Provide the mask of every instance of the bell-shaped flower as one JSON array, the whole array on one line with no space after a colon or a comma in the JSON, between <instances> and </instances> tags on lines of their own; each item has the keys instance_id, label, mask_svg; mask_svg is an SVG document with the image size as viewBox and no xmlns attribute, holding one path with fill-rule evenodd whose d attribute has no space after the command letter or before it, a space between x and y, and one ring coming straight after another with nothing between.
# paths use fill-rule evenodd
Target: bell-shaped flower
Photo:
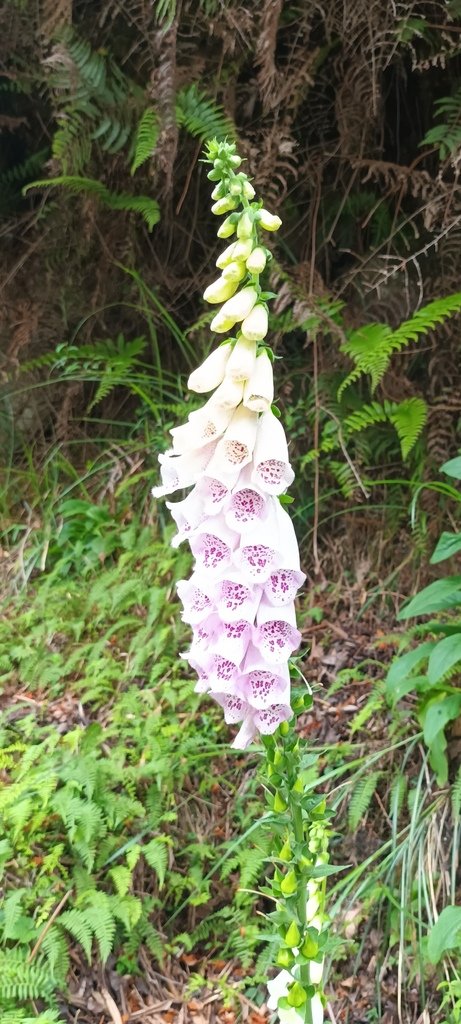
<instances>
[{"instance_id":1,"label":"bell-shaped flower","mask_svg":"<svg viewBox=\"0 0 461 1024\"><path fill-rule=\"evenodd\" d=\"M201 572L206 570L215 576L231 566L232 554L238 542L238 535L227 527L222 517L218 515L205 520L190 537L190 544L192 552L196 560L197 569Z\"/></svg>"},{"instance_id":2,"label":"bell-shaped flower","mask_svg":"<svg viewBox=\"0 0 461 1024\"><path fill-rule=\"evenodd\" d=\"M288 561L288 549L293 548L293 539L296 549L291 556L297 558L299 564L299 557L294 529L290 519L286 512L282 509L278 500L270 496L267 500L266 515L262 521L241 535L240 547L235 551L233 558L234 565L242 572L244 578L265 585L270 576L284 564Z\"/></svg>"},{"instance_id":3,"label":"bell-shaped flower","mask_svg":"<svg viewBox=\"0 0 461 1024\"><path fill-rule=\"evenodd\" d=\"M241 469L251 461L255 442L257 427L257 415L251 412L241 405L236 409L224 434L218 443L212 460L210 460L209 469L210 475L214 475L215 471L222 472L229 473L237 468Z\"/></svg>"},{"instance_id":4,"label":"bell-shaped flower","mask_svg":"<svg viewBox=\"0 0 461 1024\"><path fill-rule=\"evenodd\" d=\"M187 423L180 426L171 428L170 432L173 439L173 452L180 455L200 448L221 437L230 423L234 409L215 404L211 398L207 403L199 410L190 414Z\"/></svg>"},{"instance_id":5,"label":"bell-shaped flower","mask_svg":"<svg viewBox=\"0 0 461 1024\"><path fill-rule=\"evenodd\" d=\"M190 374L188 381L188 388L193 391L199 393L204 393L212 391L220 385L224 377L228 360L232 350L230 344L224 343L217 347L204 361L201 365Z\"/></svg>"},{"instance_id":6,"label":"bell-shaped flower","mask_svg":"<svg viewBox=\"0 0 461 1024\"><path fill-rule=\"evenodd\" d=\"M253 247L253 243L252 239L242 239L231 243L216 260L216 266L222 270L232 262L237 261L245 261L251 254Z\"/></svg>"},{"instance_id":7,"label":"bell-shaped flower","mask_svg":"<svg viewBox=\"0 0 461 1024\"><path fill-rule=\"evenodd\" d=\"M249 255L246 260L246 267L248 271L253 274L259 274L263 272L265 268L267 260L266 250L260 246L256 246Z\"/></svg>"},{"instance_id":8,"label":"bell-shaped flower","mask_svg":"<svg viewBox=\"0 0 461 1024\"><path fill-rule=\"evenodd\" d=\"M197 483L195 489L200 498L201 503L205 516L212 516L218 513L229 503L231 496L231 492L236 483L240 472L237 470L232 474L222 474L222 479L218 479L205 473ZM231 529L235 529L230 522L228 524Z\"/></svg>"},{"instance_id":9,"label":"bell-shaped flower","mask_svg":"<svg viewBox=\"0 0 461 1024\"><path fill-rule=\"evenodd\" d=\"M252 629L252 624L244 619L233 620L228 622L223 621L219 615L215 615L216 621L214 624L214 633L210 644L210 648L213 653L220 654L225 658L230 660L239 666L244 658L251 639Z\"/></svg>"},{"instance_id":10,"label":"bell-shaped flower","mask_svg":"<svg viewBox=\"0 0 461 1024\"><path fill-rule=\"evenodd\" d=\"M282 222L279 216L271 214L270 212L264 209L260 209L257 213L257 220L259 225L267 231L276 231L281 227Z\"/></svg>"},{"instance_id":11,"label":"bell-shaped flower","mask_svg":"<svg viewBox=\"0 0 461 1024\"><path fill-rule=\"evenodd\" d=\"M296 617L294 605L287 605L275 611L274 607L262 600L259 606L257 616L257 625L253 632L253 644L258 653L259 658L271 665L286 662L295 649L299 646L302 636L300 632L296 627Z\"/></svg>"},{"instance_id":12,"label":"bell-shaped flower","mask_svg":"<svg viewBox=\"0 0 461 1024\"><path fill-rule=\"evenodd\" d=\"M256 525L265 518L267 499L265 494L251 485L251 465L247 465L240 474L236 485L224 511L226 523L232 529L241 533Z\"/></svg>"},{"instance_id":13,"label":"bell-shaped flower","mask_svg":"<svg viewBox=\"0 0 461 1024\"><path fill-rule=\"evenodd\" d=\"M264 586L264 596L267 602L276 607L282 607L293 602L298 590L303 584L306 578L305 574L298 569L282 567L272 573L269 577ZM291 561L296 560L297 555L299 563L299 555L297 549L297 544L295 538L295 546L296 550L292 552L294 556Z\"/></svg>"},{"instance_id":14,"label":"bell-shaped flower","mask_svg":"<svg viewBox=\"0 0 461 1024\"><path fill-rule=\"evenodd\" d=\"M212 330L219 331L230 329L236 323L245 319L251 311L257 300L258 296L257 290L254 286L250 285L243 288L226 301L217 314L210 325ZM221 324L227 323L228 327L219 327L215 326L216 323Z\"/></svg>"},{"instance_id":15,"label":"bell-shaped flower","mask_svg":"<svg viewBox=\"0 0 461 1024\"><path fill-rule=\"evenodd\" d=\"M213 696L223 709L224 713L224 717L226 724L235 724L251 714L249 707L241 698L233 694L215 692ZM253 736L255 731L254 729Z\"/></svg>"},{"instance_id":16,"label":"bell-shaped flower","mask_svg":"<svg viewBox=\"0 0 461 1024\"><path fill-rule=\"evenodd\" d=\"M229 299L235 294L239 282L239 278L233 279L221 276L207 287L203 294L204 300L211 304L218 304Z\"/></svg>"},{"instance_id":17,"label":"bell-shaped flower","mask_svg":"<svg viewBox=\"0 0 461 1024\"><path fill-rule=\"evenodd\" d=\"M234 693L234 683L238 674L238 665L230 659L219 653L203 652L197 651L184 656L192 668L201 673L203 682L196 689L199 693L208 690L226 693Z\"/></svg>"},{"instance_id":18,"label":"bell-shaped flower","mask_svg":"<svg viewBox=\"0 0 461 1024\"><path fill-rule=\"evenodd\" d=\"M238 284L247 274L245 263L242 261L235 260L226 265L222 273L222 278L226 281Z\"/></svg>"},{"instance_id":19,"label":"bell-shaped flower","mask_svg":"<svg viewBox=\"0 0 461 1024\"><path fill-rule=\"evenodd\" d=\"M264 735L273 734L282 722L289 720L292 715L292 710L290 704L276 704L264 709L254 710L244 718L240 729L232 744L233 749L245 749L249 745L256 734L258 732Z\"/></svg>"},{"instance_id":20,"label":"bell-shaped flower","mask_svg":"<svg viewBox=\"0 0 461 1024\"><path fill-rule=\"evenodd\" d=\"M243 400L245 406L255 412L262 413L269 411L273 402L274 396L274 391L273 370L271 361L265 349L263 349L256 359L251 376L246 382L244 387Z\"/></svg>"},{"instance_id":21,"label":"bell-shaped flower","mask_svg":"<svg viewBox=\"0 0 461 1024\"><path fill-rule=\"evenodd\" d=\"M251 582L245 582L240 573L228 570L217 580L214 595L214 599L217 611L223 621L230 622L243 620L253 623L261 597L261 588Z\"/></svg>"},{"instance_id":22,"label":"bell-shaped flower","mask_svg":"<svg viewBox=\"0 0 461 1024\"><path fill-rule=\"evenodd\" d=\"M178 581L176 587L178 595L183 605L182 620L191 625L199 623L209 616L213 610L213 604L210 595L210 588L209 579L202 574L198 573L193 573L191 577L187 580Z\"/></svg>"},{"instance_id":23,"label":"bell-shaped flower","mask_svg":"<svg viewBox=\"0 0 461 1024\"><path fill-rule=\"evenodd\" d=\"M240 336L233 347L226 370L226 376L234 381L242 382L251 377L254 369L256 357L256 343Z\"/></svg>"},{"instance_id":24,"label":"bell-shaped flower","mask_svg":"<svg viewBox=\"0 0 461 1024\"><path fill-rule=\"evenodd\" d=\"M173 547L178 547L181 542L189 537L192 532L203 522L206 517L206 513L200 495L195 487L182 501L176 502L166 502L166 506L170 511L178 530L177 534L172 538L171 543Z\"/></svg>"},{"instance_id":25,"label":"bell-shaped flower","mask_svg":"<svg viewBox=\"0 0 461 1024\"><path fill-rule=\"evenodd\" d=\"M153 498L160 498L177 490L187 488L195 484L206 468L216 447L214 442L185 455L176 455L172 452L158 455L162 484L152 489Z\"/></svg>"},{"instance_id":26,"label":"bell-shaped flower","mask_svg":"<svg viewBox=\"0 0 461 1024\"><path fill-rule=\"evenodd\" d=\"M264 339L268 330L268 316L267 309L261 303L257 303L243 321L241 325L241 330L243 335L250 340L256 341L260 341Z\"/></svg>"},{"instance_id":27,"label":"bell-shaped flower","mask_svg":"<svg viewBox=\"0 0 461 1024\"><path fill-rule=\"evenodd\" d=\"M279 495L293 482L294 474L288 458L288 449L284 430L281 423L271 411L266 411L259 420L254 456L254 468L253 479L255 483L270 494Z\"/></svg>"},{"instance_id":28,"label":"bell-shaped flower","mask_svg":"<svg viewBox=\"0 0 461 1024\"><path fill-rule=\"evenodd\" d=\"M224 379L212 396L212 403L227 409L234 411L241 402L243 397L244 384L242 379L239 381L226 374Z\"/></svg>"},{"instance_id":29,"label":"bell-shaped flower","mask_svg":"<svg viewBox=\"0 0 461 1024\"><path fill-rule=\"evenodd\" d=\"M268 666L262 662L261 667L249 669L248 672L245 664L241 675L238 677L236 685L239 696L251 707L260 710L279 704L289 705L290 701L290 677L287 665Z\"/></svg>"}]
</instances>

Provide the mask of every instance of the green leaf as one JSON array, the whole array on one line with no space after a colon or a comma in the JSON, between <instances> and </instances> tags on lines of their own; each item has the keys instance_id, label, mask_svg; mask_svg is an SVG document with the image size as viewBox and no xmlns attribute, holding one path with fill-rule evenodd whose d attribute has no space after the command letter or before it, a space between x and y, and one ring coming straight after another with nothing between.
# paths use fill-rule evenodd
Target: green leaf
<instances>
[{"instance_id":1,"label":"green leaf","mask_svg":"<svg viewBox=\"0 0 461 1024\"><path fill-rule=\"evenodd\" d=\"M460 950L461 946L461 907L451 906L447 906L442 911L437 921L431 929L428 936L427 951L428 957L431 963L437 964L446 951L453 949Z\"/></svg>"},{"instance_id":2,"label":"green leaf","mask_svg":"<svg viewBox=\"0 0 461 1024\"><path fill-rule=\"evenodd\" d=\"M143 847L142 851L150 867L156 872L159 882L160 889L163 886L166 872L168 857L167 845L165 839L157 837Z\"/></svg>"},{"instance_id":3,"label":"green leaf","mask_svg":"<svg viewBox=\"0 0 461 1024\"><path fill-rule=\"evenodd\" d=\"M436 643L434 650L430 654L428 665L428 677L431 684L437 684L461 659L461 631L455 634L448 636Z\"/></svg>"},{"instance_id":4,"label":"green leaf","mask_svg":"<svg viewBox=\"0 0 461 1024\"><path fill-rule=\"evenodd\" d=\"M432 556L430 560L431 564L436 564L454 555L461 550L461 534L444 531L441 535Z\"/></svg>"},{"instance_id":5,"label":"green leaf","mask_svg":"<svg viewBox=\"0 0 461 1024\"><path fill-rule=\"evenodd\" d=\"M422 710L419 716L423 726L424 740L429 749L430 763L436 774L438 785L445 785L448 777L448 764L445 751L447 742L444 730L448 723L458 717L461 709L461 693L448 696L444 695L433 698Z\"/></svg>"},{"instance_id":6,"label":"green leaf","mask_svg":"<svg viewBox=\"0 0 461 1024\"><path fill-rule=\"evenodd\" d=\"M426 641L410 651L399 657L395 658L391 665L386 678L386 689L387 695L394 704L415 687L416 678L412 676L412 672L424 661L428 658L434 648L436 641Z\"/></svg>"},{"instance_id":7,"label":"green leaf","mask_svg":"<svg viewBox=\"0 0 461 1024\"><path fill-rule=\"evenodd\" d=\"M454 478L461 480L461 456L458 456L444 463L441 467L441 471Z\"/></svg>"},{"instance_id":8,"label":"green leaf","mask_svg":"<svg viewBox=\"0 0 461 1024\"><path fill-rule=\"evenodd\" d=\"M456 606L461 603L461 576L451 576L434 582L418 593L398 614L397 619L402 620L414 616L424 615Z\"/></svg>"}]
</instances>

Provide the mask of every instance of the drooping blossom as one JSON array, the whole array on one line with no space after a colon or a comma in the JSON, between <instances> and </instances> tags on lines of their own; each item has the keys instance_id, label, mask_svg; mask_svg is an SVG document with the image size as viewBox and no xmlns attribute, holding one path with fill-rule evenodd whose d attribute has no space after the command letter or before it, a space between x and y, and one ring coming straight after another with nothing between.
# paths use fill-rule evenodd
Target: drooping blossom
<instances>
[{"instance_id":1,"label":"drooping blossom","mask_svg":"<svg viewBox=\"0 0 461 1024\"><path fill-rule=\"evenodd\" d=\"M210 326L220 336L235 330L235 335L224 339L189 377L189 389L209 396L202 408L190 414L186 423L173 427L171 451L159 457L162 484L152 490L155 497L182 492L178 499L167 503L178 529L172 545L188 542L195 560L192 576L178 584L183 620L191 627L191 643L182 656L197 674L196 690L214 698L223 710L226 723L241 725L233 745L244 749L258 733L269 734L291 716L289 659L302 639L296 624L295 597L305 578L300 568L298 545L292 523L280 499L294 479L285 432L272 407L274 396L273 364L267 342L268 318L266 299L258 280L271 255L260 239L259 230L276 231L281 219L251 202L255 191L244 175L234 173L240 161L232 157L213 193L215 214L229 214L218 231L218 238L233 238L215 262L222 275L206 288L204 299L219 307ZM218 172L212 171L212 181L218 181Z\"/></svg>"}]
</instances>

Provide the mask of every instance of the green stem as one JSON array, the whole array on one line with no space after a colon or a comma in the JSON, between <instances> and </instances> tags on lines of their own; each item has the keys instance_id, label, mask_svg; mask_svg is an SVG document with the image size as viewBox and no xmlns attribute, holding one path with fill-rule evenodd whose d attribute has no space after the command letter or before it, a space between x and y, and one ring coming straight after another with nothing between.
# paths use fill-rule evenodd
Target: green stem
<instances>
[{"instance_id":1,"label":"green stem","mask_svg":"<svg viewBox=\"0 0 461 1024\"><path fill-rule=\"evenodd\" d=\"M296 799L290 798L290 808L293 824L293 830L296 842L303 843L305 839L304 821L302 808ZM301 926L301 931L303 934L306 924L307 884L305 872L300 872L298 884L297 902L298 914ZM310 971L308 963L301 966L300 971L300 980L303 985L309 986L310 982ZM312 1024L311 998L307 998L305 1006L305 1024Z\"/></svg>"}]
</instances>

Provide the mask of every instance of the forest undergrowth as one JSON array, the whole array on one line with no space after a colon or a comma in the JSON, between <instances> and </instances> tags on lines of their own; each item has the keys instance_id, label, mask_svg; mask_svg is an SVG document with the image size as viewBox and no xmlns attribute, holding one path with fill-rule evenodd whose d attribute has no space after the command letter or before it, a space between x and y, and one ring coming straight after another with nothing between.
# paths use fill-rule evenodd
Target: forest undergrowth
<instances>
[{"instance_id":1,"label":"forest undergrowth","mask_svg":"<svg viewBox=\"0 0 461 1024\"><path fill-rule=\"evenodd\" d=\"M307 785L325 793L334 816L329 904L334 937L326 981L330 1024L461 1024L461 920L458 858L461 797L459 512L461 379L459 370L461 81L459 0L383 4L349 0L331 4L274 0L244 5L235 0L42 1L8 0L0 13L1 250L0 371L0 869L0 1024L203 1024L266 1023L267 941L263 884L269 854L259 747L243 755L229 751L229 732L207 699L197 694L179 653L188 645L174 586L189 568L184 551L172 551L166 516L150 495L158 453L168 447L170 427L192 411L184 380L209 346L209 320L200 297L211 276L214 247L200 154L206 138L238 138L249 172L283 222L267 284L277 292L272 323L279 401L297 479L290 493L307 582L298 606L303 642L297 664L315 694L314 709L300 718L300 733L321 758Z\"/></svg>"}]
</instances>

